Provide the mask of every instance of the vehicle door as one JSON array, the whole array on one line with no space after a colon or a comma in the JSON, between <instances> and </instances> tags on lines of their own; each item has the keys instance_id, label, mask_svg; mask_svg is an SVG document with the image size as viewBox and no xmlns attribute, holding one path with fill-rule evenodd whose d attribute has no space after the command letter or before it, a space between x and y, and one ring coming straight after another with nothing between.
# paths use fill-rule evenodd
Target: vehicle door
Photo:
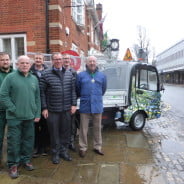
<instances>
[{"instance_id":1,"label":"vehicle door","mask_svg":"<svg viewBox=\"0 0 184 184\"><path fill-rule=\"evenodd\" d=\"M137 104L138 109L146 112L148 119L156 118L160 117L160 104L161 96L159 88L159 80L158 73L155 67L146 65L142 66L140 66L136 69L135 84L135 100Z\"/></svg>"}]
</instances>

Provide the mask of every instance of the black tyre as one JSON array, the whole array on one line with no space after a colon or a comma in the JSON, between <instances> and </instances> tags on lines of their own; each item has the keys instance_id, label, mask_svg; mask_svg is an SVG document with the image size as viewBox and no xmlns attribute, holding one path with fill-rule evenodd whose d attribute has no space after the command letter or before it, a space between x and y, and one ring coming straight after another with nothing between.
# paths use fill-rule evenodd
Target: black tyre
<instances>
[{"instance_id":1,"label":"black tyre","mask_svg":"<svg viewBox=\"0 0 184 184\"><path fill-rule=\"evenodd\" d=\"M141 112L137 112L134 114L133 115L130 122L130 127L134 130L136 131L141 130L144 128L145 124L145 115Z\"/></svg>"}]
</instances>

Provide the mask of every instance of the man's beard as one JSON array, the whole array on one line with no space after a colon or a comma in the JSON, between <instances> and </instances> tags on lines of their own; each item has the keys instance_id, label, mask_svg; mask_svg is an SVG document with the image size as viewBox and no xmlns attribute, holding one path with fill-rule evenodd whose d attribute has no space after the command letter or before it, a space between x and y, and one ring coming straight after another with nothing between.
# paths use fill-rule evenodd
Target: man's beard
<instances>
[{"instance_id":1,"label":"man's beard","mask_svg":"<svg viewBox=\"0 0 184 184\"><path fill-rule=\"evenodd\" d=\"M10 66L5 66L0 68L4 71L8 71L10 68Z\"/></svg>"}]
</instances>

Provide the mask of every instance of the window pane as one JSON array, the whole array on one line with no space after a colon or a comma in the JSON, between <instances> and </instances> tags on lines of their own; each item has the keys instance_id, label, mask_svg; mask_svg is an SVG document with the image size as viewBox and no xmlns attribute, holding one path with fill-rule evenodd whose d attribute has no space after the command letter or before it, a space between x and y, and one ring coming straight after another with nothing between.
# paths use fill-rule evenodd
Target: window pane
<instances>
[{"instance_id":1,"label":"window pane","mask_svg":"<svg viewBox=\"0 0 184 184\"><path fill-rule=\"evenodd\" d=\"M155 91L157 90L157 77L156 72L149 71L148 80L149 85L149 89Z\"/></svg>"},{"instance_id":2,"label":"window pane","mask_svg":"<svg viewBox=\"0 0 184 184\"><path fill-rule=\"evenodd\" d=\"M76 3L75 0L73 0L72 3L72 15L75 15L75 10L76 12L75 8L76 9L75 5L76 7Z\"/></svg>"},{"instance_id":3,"label":"window pane","mask_svg":"<svg viewBox=\"0 0 184 184\"><path fill-rule=\"evenodd\" d=\"M148 90L149 89L148 82L148 71L146 70L140 70L140 83L139 87L142 89Z\"/></svg>"},{"instance_id":4,"label":"window pane","mask_svg":"<svg viewBox=\"0 0 184 184\"><path fill-rule=\"evenodd\" d=\"M72 6L75 6L76 5L76 1L74 0L72 0Z\"/></svg>"},{"instance_id":5,"label":"window pane","mask_svg":"<svg viewBox=\"0 0 184 184\"><path fill-rule=\"evenodd\" d=\"M26 54L24 52L24 38L15 38L15 54L16 58L21 55L22 55Z\"/></svg>"},{"instance_id":6,"label":"window pane","mask_svg":"<svg viewBox=\"0 0 184 184\"><path fill-rule=\"evenodd\" d=\"M11 39L9 38L4 38L3 40L2 38L3 46L3 51L6 52L11 55Z\"/></svg>"},{"instance_id":7,"label":"window pane","mask_svg":"<svg viewBox=\"0 0 184 184\"><path fill-rule=\"evenodd\" d=\"M151 71L147 70L141 70L140 73L140 83L139 87L142 89L156 91L157 89L157 77L156 72Z\"/></svg>"},{"instance_id":8,"label":"window pane","mask_svg":"<svg viewBox=\"0 0 184 184\"><path fill-rule=\"evenodd\" d=\"M77 22L80 24L82 24L82 17L83 16L79 15L77 17Z\"/></svg>"},{"instance_id":9,"label":"window pane","mask_svg":"<svg viewBox=\"0 0 184 184\"><path fill-rule=\"evenodd\" d=\"M78 5L81 5L82 4L82 0L77 0Z\"/></svg>"},{"instance_id":10,"label":"window pane","mask_svg":"<svg viewBox=\"0 0 184 184\"><path fill-rule=\"evenodd\" d=\"M72 15L74 20L77 24L84 25L84 5L83 0L73 0L72 3L73 7L72 8Z\"/></svg>"},{"instance_id":11,"label":"window pane","mask_svg":"<svg viewBox=\"0 0 184 184\"><path fill-rule=\"evenodd\" d=\"M140 87L139 86L139 71L137 69L136 74L136 88Z\"/></svg>"},{"instance_id":12,"label":"window pane","mask_svg":"<svg viewBox=\"0 0 184 184\"><path fill-rule=\"evenodd\" d=\"M82 13L82 7L78 7L77 9L77 13L80 14Z\"/></svg>"},{"instance_id":13,"label":"window pane","mask_svg":"<svg viewBox=\"0 0 184 184\"><path fill-rule=\"evenodd\" d=\"M78 52L78 49L77 44L76 46L73 42L72 44L72 48L70 48L74 51Z\"/></svg>"}]
</instances>

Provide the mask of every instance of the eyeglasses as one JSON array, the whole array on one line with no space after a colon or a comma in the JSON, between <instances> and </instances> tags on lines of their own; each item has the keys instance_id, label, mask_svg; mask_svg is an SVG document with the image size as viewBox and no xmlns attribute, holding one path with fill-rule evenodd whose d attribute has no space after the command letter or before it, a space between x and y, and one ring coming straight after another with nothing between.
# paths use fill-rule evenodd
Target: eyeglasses
<instances>
[{"instance_id":1,"label":"eyeglasses","mask_svg":"<svg viewBox=\"0 0 184 184\"><path fill-rule=\"evenodd\" d=\"M62 58L65 59L71 59L69 58Z\"/></svg>"},{"instance_id":2,"label":"eyeglasses","mask_svg":"<svg viewBox=\"0 0 184 184\"><path fill-rule=\"evenodd\" d=\"M61 61L62 59L63 58L59 58L55 59L52 60L56 61Z\"/></svg>"}]
</instances>

